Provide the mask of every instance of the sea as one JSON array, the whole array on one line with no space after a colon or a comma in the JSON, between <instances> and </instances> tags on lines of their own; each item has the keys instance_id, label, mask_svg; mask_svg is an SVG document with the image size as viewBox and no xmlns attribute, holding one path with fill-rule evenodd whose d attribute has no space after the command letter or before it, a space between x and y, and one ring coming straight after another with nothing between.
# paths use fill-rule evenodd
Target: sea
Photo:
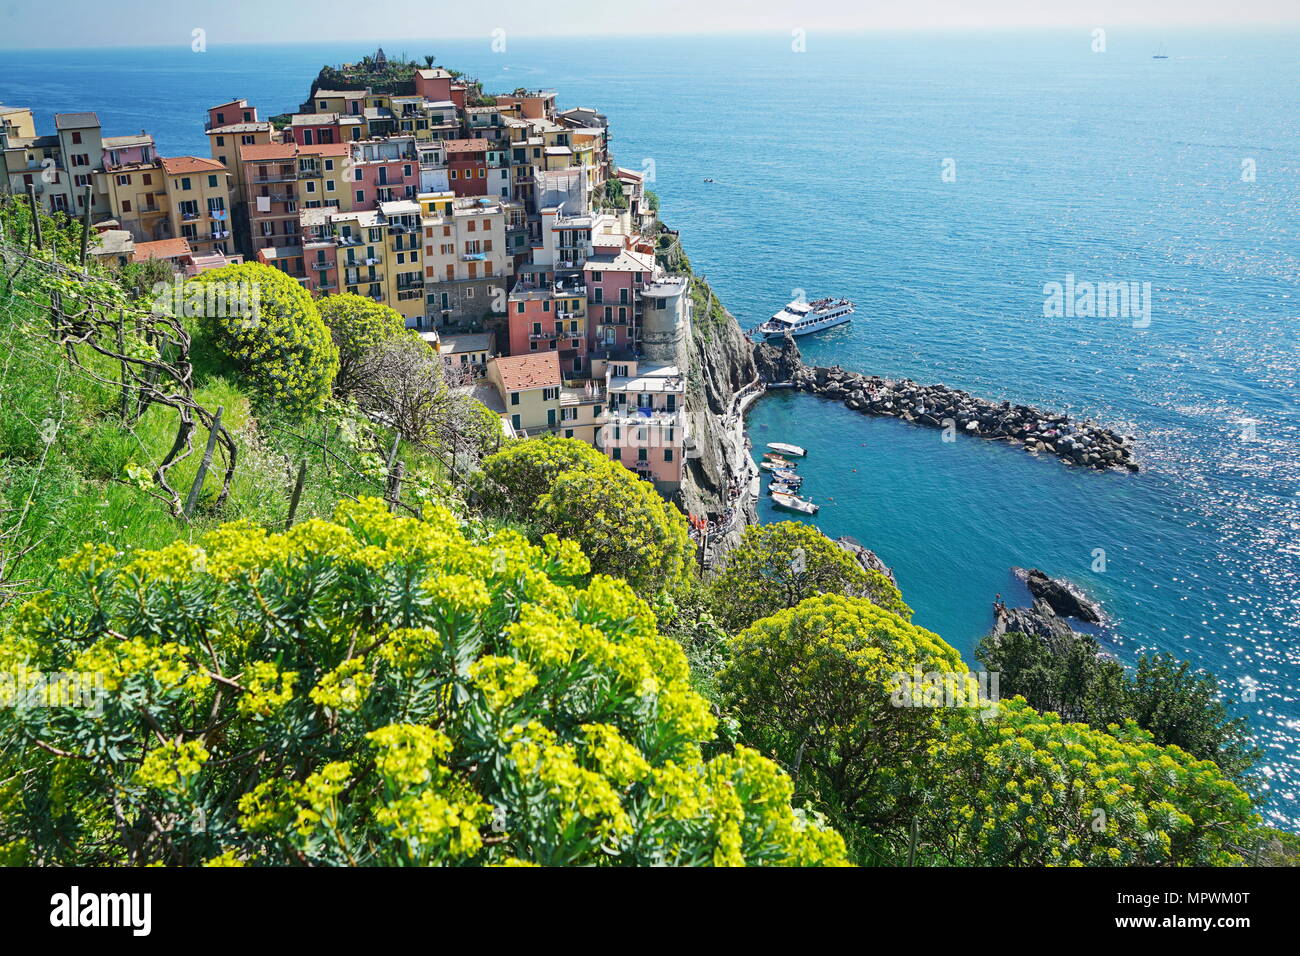
<instances>
[{"instance_id":1,"label":"sea","mask_svg":"<svg viewBox=\"0 0 1300 956\"><path fill-rule=\"evenodd\" d=\"M1088 472L1006 445L868 417L805 394L770 393L747 417L755 450L776 439L806 446L805 491L823 507L813 521L831 536L852 535L892 566L917 623L942 635L976 668L973 649L992 624L992 600L1028 603L1011 567L1036 567L1074 582L1102 603L1110 623L1099 634L1104 650L1130 665L1141 652L1170 652L1218 675L1231 710L1249 720L1265 753L1259 769L1269 823L1300 830L1300 102L1300 33L1271 29L866 33L783 31L729 35L535 38L512 33L439 40L433 14L407 36L379 39L388 53L425 57L481 78L490 91L553 87L561 107L591 106L609 115L618 164L643 172L693 262L746 328L797 297L846 296L857 304L852 323L799 340L806 362L954 386L991 399L1028 403L1093 419L1136 438L1140 474ZM0 103L34 107L42 133L51 131L53 112L95 110L109 136L149 130L165 154L207 154L204 108L244 96L267 116L296 108L320 66L359 59L377 42L227 46L214 34L200 53L187 35L168 48L0 51ZM1124 282L1149 301L1141 316L1050 308L1048 289L1067 282ZM762 520L785 520L764 501Z\"/></svg>"}]
</instances>

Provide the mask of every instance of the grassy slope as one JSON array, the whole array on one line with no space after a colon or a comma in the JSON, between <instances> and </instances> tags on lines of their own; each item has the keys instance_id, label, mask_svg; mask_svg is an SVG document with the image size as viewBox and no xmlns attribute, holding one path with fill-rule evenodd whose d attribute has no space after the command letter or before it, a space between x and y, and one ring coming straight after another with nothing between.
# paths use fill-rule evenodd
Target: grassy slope
<instances>
[{"instance_id":1,"label":"grassy slope","mask_svg":"<svg viewBox=\"0 0 1300 956\"><path fill-rule=\"evenodd\" d=\"M214 462L192 523L171 517L165 504L127 477L128 465L152 470L170 448L176 429L175 411L154 405L132 426L118 416L119 391L70 366L48 336L45 315L30 302L0 293L0 520L0 534L21 522L18 534L0 542L0 552L28 549L5 576L17 589L0 587L0 616L14 609L15 598L38 588L61 586L57 560L87 541L110 543L121 549L157 548L179 539L191 539L223 521L244 517L270 527L281 527L288 511L288 493L299 462L308 459L308 476L297 519L329 515L342 496L381 493L379 482L356 475L351 468L374 471L375 455L364 451L371 439L358 431L356 422L326 416L310 422L282 422L267 414L257 418L253 399L236 378L213 363L195 360L196 399L207 408L224 407L223 422L235 437L240 457L229 499L217 515L210 506L219 488L220 462ZM208 432L200 427L194 434L196 453L170 473L171 483L184 494L192 483ZM295 436L306 432L316 441L326 438L347 463L341 464ZM408 470L432 467L428 459L416 461L404 450ZM111 379L115 370L106 362L94 371ZM382 430L376 429L375 445L385 442Z\"/></svg>"}]
</instances>

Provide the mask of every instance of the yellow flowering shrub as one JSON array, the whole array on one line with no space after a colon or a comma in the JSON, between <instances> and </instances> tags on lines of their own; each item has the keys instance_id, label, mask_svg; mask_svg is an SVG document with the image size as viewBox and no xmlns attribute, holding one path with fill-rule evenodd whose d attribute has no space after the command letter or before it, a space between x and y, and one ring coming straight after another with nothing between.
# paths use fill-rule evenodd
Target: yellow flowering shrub
<instances>
[{"instance_id":1,"label":"yellow flowering shrub","mask_svg":"<svg viewBox=\"0 0 1300 956\"><path fill-rule=\"evenodd\" d=\"M578 542L596 571L614 575L628 582L638 594L650 597L678 586L689 569L692 552L687 523L679 510L656 493L652 485L586 442L551 436L512 443L482 461L482 470L473 476L473 498L490 514L513 515L538 525L545 531Z\"/></svg>"},{"instance_id":2,"label":"yellow flowering shrub","mask_svg":"<svg viewBox=\"0 0 1300 956\"><path fill-rule=\"evenodd\" d=\"M309 292L281 270L253 262L230 265L202 273L190 281L213 287L218 294L194 297L206 307L234 299L247 304L248 308L226 308L213 314L203 313L198 320L213 346L232 362L244 380L257 390L262 401L295 415L319 409L328 397L339 366L338 350Z\"/></svg>"},{"instance_id":3,"label":"yellow flowering shrub","mask_svg":"<svg viewBox=\"0 0 1300 956\"><path fill-rule=\"evenodd\" d=\"M931 741L941 728L939 711L921 706L899 706L899 674L965 671L957 652L933 633L910 623L865 598L825 595L811 598L754 623L730 641L730 660L717 679L729 711L739 721L741 737L791 770L801 794L814 799L840 819L879 834L908 821L920 798L918 783Z\"/></svg>"},{"instance_id":4,"label":"yellow flowering shrub","mask_svg":"<svg viewBox=\"0 0 1300 956\"><path fill-rule=\"evenodd\" d=\"M333 521L309 520L280 535L235 522L185 544L122 556L104 548L81 551L67 565L81 586L33 600L0 631L0 665L40 672L82 672L103 689L93 708L53 708L21 699L0 713L0 734L14 756L0 806L0 848L23 862L54 864L280 865L843 864L841 837L791 806L792 784L774 763L745 747L704 760L701 749L715 740L715 721L704 699L691 689L687 664L677 643L659 633L649 607L624 582L594 574L575 543L548 536L534 545L513 530L491 533L432 506L423 521L392 515L379 500L340 504Z\"/></svg>"},{"instance_id":5,"label":"yellow flowering shrub","mask_svg":"<svg viewBox=\"0 0 1300 956\"><path fill-rule=\"evenodd\" d=\"M1205 866L1238 865L1258 820L1249 798L1212 761L1196 759L1176 746L1159 746L1132 721L1104 732L1034 710L1020 697L999 703L993 715L952 713L945 733L930 746L933 797L920 816L926 851L947 863L968 865Z\"/></svg>"}]
</instances>

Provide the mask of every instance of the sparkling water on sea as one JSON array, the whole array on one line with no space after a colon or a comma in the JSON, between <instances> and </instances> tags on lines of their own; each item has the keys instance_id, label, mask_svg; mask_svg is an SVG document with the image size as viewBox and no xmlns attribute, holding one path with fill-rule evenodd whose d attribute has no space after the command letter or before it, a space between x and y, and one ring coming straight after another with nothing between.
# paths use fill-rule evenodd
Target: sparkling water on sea
<instances>
[{"instance_id":1,"label":"sparkling water on sea","mask_svg":"<svg viewBox=\"0 0 1300 956\"><path fill-rule=\"evenodd\" d=\"M1085 473L1007 446L865 417L807 395L768 395L748 417L755 446L778 439L808 446L805 490L824 506L815 523L832 535L852 534L894 568L918 623L941 634L967 657L990 624L992 598L1025 599L1009 568L1032 565L1075 581L1103 602L1115 625L1103 641L1124 662L1149 649L1167 650L1214 671L1260 735L1270 820L1294 829L1300 821L1300 299L1300 36L1276 31L1108 32L1106 52L1093 53L1090 30L1012 34L808 35L805 53L793 52L789 31L728 37L528 39L511 35L506 54L493 53L489 40L384 40L386 50L424 56L480 76L490 89L557 88L561 106L591 105L610 115L619 164L652 172L666 221L680 230L691 259L745 326L760 322L800 291L851 297L859 307L853 323L800 341L807 361L956 386L990 398L1032 403L1091 417L1138 437L1141 475ZM44 132L54 111L96 110L110 135L149 129L165 153L207 153L203 108L242 95L269 114L295 108L320 65L358 58L375 44L226 47L211 30L207 54L192 54L187 36L173 48L0 54L0 102L35 106ZM1126 318L1043 318L1044 283L1076 279L1152 283L1152 312L1145 328Z\"/></svg>"}]
</instances>

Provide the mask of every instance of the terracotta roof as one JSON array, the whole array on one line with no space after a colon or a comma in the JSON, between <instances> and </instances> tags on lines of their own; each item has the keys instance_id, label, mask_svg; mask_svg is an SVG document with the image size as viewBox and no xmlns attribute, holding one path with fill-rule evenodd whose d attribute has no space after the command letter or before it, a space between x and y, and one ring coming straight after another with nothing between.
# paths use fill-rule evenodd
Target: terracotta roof
<instances>
[{"instance_id":1,"label":"terracotta roof","mask_svg":"<svg viewBox=\"0 0 1300 956\"><path fill-rule=\"evenodd\" d=\"M141 262L153 259L171 259L191 255L191 249L186 238L178 238L150 242L136 243L132 258L132 262Z\"/></svg>"},{"instance_id":2,"label":"terracotta roof","mask_svg":"<svg viewBox=\"0 0 1300 956\"><path fill-rule=\"evenodd\" d=\"M494 360L504 388L509 392L549 387L558 387L561 383L561 373L558 353L549 351L544 353L503 357L499 357Z\"/></svg>"},{"instance_id":3,"label":"terracotta roof","mask_svg":"<svg viewBox=\"0 0 1300 956\"><path fill-rule=\"evenodd\" d=\"M164 157L160 160L166 175L178 175L213 172L227 172L226 167L220 161L194 156L182 156L178 157Z\"/></svg>"},{"instance_id":4,"label":"terracotta roof","mask_svg":"<svg viewBox=\"0 0 1300 956\"><path fill-rule=\"evenodd\" d=\"M448 153L485 152L489 147L489 142L484 139L447 139L442 141L442 145Z\"/></svg>"},{"instance_id":5,"label":"terracotta roof","mask_svg":"<svg viewBox=\"0 0 1300 956\"><path fill-rule=\"evenodd\" d=\"M299 145L297 149L299 154L304 154L324 156L346 156L350 152L348 143L331 143L329 144Z\"/></svg>"},{"instance_id":6,"label":"terracotta roof","mask_svg":"<svg viewBox=\"0 0 1300 956\"><path fill-rule=\"evenodd\" d=\"M263 161L292 159L296 154L296 146L292 144L268 143L270 144L257 144L241 145L239 149L240 159L244 161Z\"/></svg>"}]
</instances>

